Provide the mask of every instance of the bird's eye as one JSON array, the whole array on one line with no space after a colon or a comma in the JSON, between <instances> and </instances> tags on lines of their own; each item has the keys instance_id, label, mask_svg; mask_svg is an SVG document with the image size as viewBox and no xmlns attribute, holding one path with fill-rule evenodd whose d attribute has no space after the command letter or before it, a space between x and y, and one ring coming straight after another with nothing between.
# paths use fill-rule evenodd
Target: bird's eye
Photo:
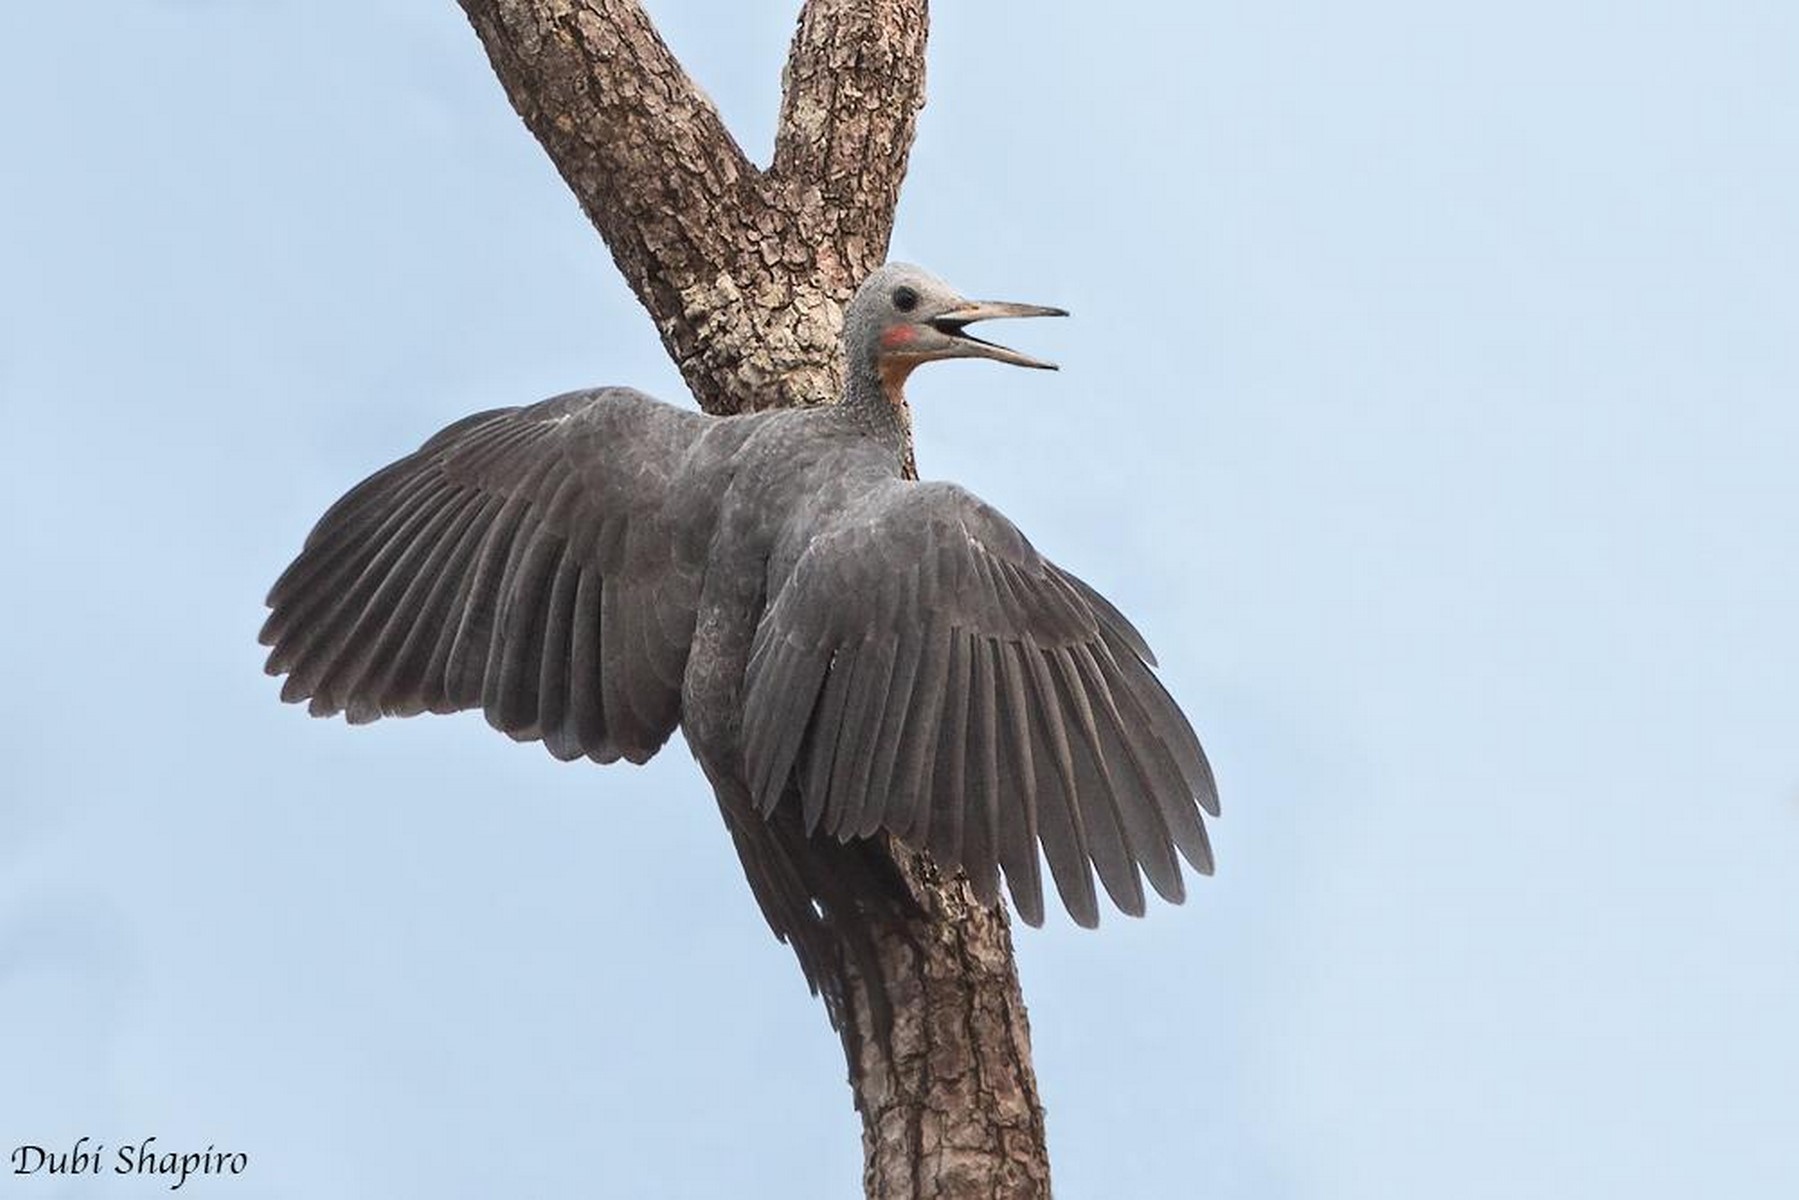
<instances>
[{"instance_id":1,"label":"bird's eye","mask_svg":"<svg viewBox=\"0 0 1799 1200\"><path fill-rule=\"evenodd\" d=\"M908 313L916 309L919 299L918 295L911 287L901 286L892 293L893 306L902 313Z\"/></svg>"}]
</instances>

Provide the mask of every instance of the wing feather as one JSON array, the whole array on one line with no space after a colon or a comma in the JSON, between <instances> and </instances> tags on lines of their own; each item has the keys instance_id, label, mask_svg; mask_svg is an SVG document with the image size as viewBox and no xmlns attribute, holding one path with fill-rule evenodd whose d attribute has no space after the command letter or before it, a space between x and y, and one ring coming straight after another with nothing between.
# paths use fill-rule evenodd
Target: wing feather
<instances>
[{"instance_id":1,"label":"wing feather","mask_svg":"<svg viewBox=\"0 0 1799 1200\"><path fill-rule=\"evenodd\" d=\"M441 701L441 691L432 672L436 646L444 634L458 587L491 510L488 498L474 496L465 504L454 527L442 541L442 550L422 569L418 594L409 593L392 616L374 660L388 659L388 667L369 685L383 715L406 716L428 711ZM393 647L392 634L402 635L397 647Z\"/></svg>"},{"instance_id":2,"label":"wing feather","mask_svg":"<svg viewBox=\"0 0 1799 1200\"><path fill-rule=\"evenodd\" d=\"M587 756L604 761L606 749L614 744L605 719L600 654L601 632L601 597L603 586L600 569L584 562L578 580L572 621L570 657L570 735Z\"/></svg>"},{"instance_id":3,"label":"wing feather","mask_svg":"<svg viewBox=\"0 0 1799 1200\"><path fill-rule=\"evenodd\" d=\"M929 807L924 816L929 823L919 844L952 847L959 842L959 830L967 806L967 729L971 700L974 645L969 631L958 628L953 631L947 665L947 686L944 718L940 725Z\"/></svg>"},{"instance_id":4,"label":"wing feather","mask_svg":"<svg viewBox=\"0 0 1799 1200\"><path fill-rule=\"evenodd\" d=\"M1075 797L1094 870L1116 906L1127 915L1143 915L1145 900L1135 857L1127 842L1122 817L1120 791L1106 761L1089 697L1082 687L1068 648L1059 648L1039 653L1065 725L1072 728L1066 740L1073 781L1070 794ZM1132 807L1130 797L1126 794L1122 807Z\"/></svg>"},{"instance_id":5,"label":"wing feather","mask_svg":"<svg viewBox=\"0 0 1799 1200\"><path fill-rule=\"evenodd\" d=\"M896 782L890 786L889 799L893 814L888 825L897 836L913 844L921 844L927 836L934 773L949 686L949 660L954 638L947 626L933 617L922 625L914 698L906 714L906 725L895 769Z\"/></svg>"},{"instance_id":6,"label":"wing feather","mask_svg":"<svg viewBox=\"0 0 1799 1200\"><path fill-rule=\"evenodd\" d=\"M963 863L977 897L990 904L998 900L998 853L1002 788L998 754L999 727L996 694L995 644L991 638L976 639L972 666L970 708L967 730L966 773L969 801L962 820L959 843L938 848L934 843L931 852L943 861Z\"/></svg>"},{"instance_id":7,"label":"wing feather","mask_svg":"<svg viewBox=\"0 0 1799 1200\"><path fill-rule=\"evenodd\" d=\"M1000 761L1005 778L1011 783L1019 807L1002 824L997 856L1020 917L1031 926L1042 925L1044 914L1039 847L1042 838L1036 774L1023 681L1010 655L1000 654L994 697Z\"/></svg>"},{"instance_id":8,"label":"wing feather","mask_svg":"<svg viewBox=\"0 0 1799 1200\"><path fill-rule=\"evenodd\" d=\"M1008 647L1024 682L1026 702L1033 726L1039 821L1045 856L1063 903L1078 924L1089 928L1098 924L1098 909L1085 830L1075 790L1072 762L1053 691L1042 676L1039 653L1033 648L1015 644Z\"/></svg>"},{"instance_id":9,"label":"wing feather","mask_svg":"<svg viewBox=\"0 0 1799 1200\"><path fill-rule=\"evenodd\" d=\"M1132 857L1141 865L1155 888L1165 899L1178 903L1185 899L1185 889L1174 852L1170 831L1154 798L1161 790L1176 795L1184 785L1178 774L1159 777L1132 744L1107 684L1089 646L1073 646L1068 654L1080 685L1070 689L1087 700L1093 731L1103 749L1102 753Z\"/></svg>"},{"instance_id":10,"label":"wing feather","mask_svg":"<svg viewBox=\"0 0 1799 1200\"><path fill-rule=\"evenodd\" d=\"M920 665L918 641L922 631L915 625L907 625L899 633L894 649L892 674L887 687L880 722L871 739L867 795L856 831L858 836L869 837L896 820L898 807L905 801L895 796L893 784L908 715L913 707L915 686Z\"/></svg>"},{"instance_id":11,"label":"wing feather","mask_svg":"<svg viewBox=\"0 0 1799 1200\"><path fill-rule=\"evenodd\" d=\"M333 661L316 686L333 711L341 710L352 725L367 723L381 716L377 690L361 686L371 673L381 674L391 666L412 627L412 616L423 592L429 591L434 570L455 546L460 529L472 506L467 497L453 497L409 543L404 554L385 570L385 576L361 610L351 631L333 647Z\"/></svg>"},{"instance_id":12,"label":"wing feather","mask_svg":"<svg viewBox=\"0 0 1799 1200\"><path fill-rule=\"evenodd\" d=\"M808 732L809 748L806 777L802 790L804 823L808 834L816 830L824 816L831 791L840 734L858 658L856 646L838 649L830 661L823 691ZM772 794L772 799L765 798L765 815L771 810L782 793L778 788Z\"/></svg>"},{"instance_id":13,"label":"wing feather","mask_svg":"<svg viewBox=\"0 0 1799 1200\"><path fill-rule=\"evenodd\" d=\"M583 750L571 721L572 700L570 690L573 673L573 627L581 568L579 561L572 554L559 554L546 612L538 681L538 722L546 749L559 760L570 761L582 756Z\"/></svg>"},{"instance_id":14,"label":"wing feather","mask_svg":"<svg viewBox=\"0 0 1799 1200\"><path fill-rule=\"evenodd\" d=\"M838 811L830 829L841 841L865 835L862 830L865 807L869 807L869 783L876 744L890 695L897 646L892 638L881 638L865 645L858 662L858 676L853 693L852 719L846 722L844 733L854 751L847 758L847 770L840 790L835 790L833 800Z\"/></svg>"},{"instance_id":15,"label":"wing feather","mask_svg":"<svg viewBox=\"0 0 1799 1200\"><path fill-rule=\"evenodd\" d=\"M414 533L453 499L448 489L440 487L423 493L414 508L395 510L378 528L376 541L343 558L320 582L316 593L303 595L294 617L296 632L286 645L284 657L294 664L282 695L285 701L313 697L313 715L329 715L338 710L333 696L317 694L321 683L337 664L344 636L364 614L368 595L380 585L390 564L410 547Z\"/></svg>"}]
</instances>

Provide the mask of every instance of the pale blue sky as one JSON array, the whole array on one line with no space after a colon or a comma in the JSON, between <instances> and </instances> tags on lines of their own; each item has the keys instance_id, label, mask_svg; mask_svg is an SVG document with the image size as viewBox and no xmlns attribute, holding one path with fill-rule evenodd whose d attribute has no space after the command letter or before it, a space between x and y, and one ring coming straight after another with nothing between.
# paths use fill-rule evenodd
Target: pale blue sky
<instances>
[{"instance_id":1,"label":"pale blue sky","mask_svg":"<svg viewBox=\"0 0 1799 1200\"><path fill-rule=\"evenodd\" d=\"M1799 10L1786 3L1041 4L938 4L926 110L893 248L973 292L1066 305L1076 317L1020 336L1065 367L1057 377L964 363L923 372L913 386L923 470L969 485L1138 619L1219 767L1218 874L1185 906L1083 932L1061 918L1018 939L1061 1197L1292 1200L1785 1196L1799 1191L1799 538L1799 83ZM121 0L0 10L0 511L7 594L0 663L0 1148L92 1138L246 1150L251 1173L204 1190L242 1198L546 1195L835 1197L856 1194L860 1151L835 1039L755 912L698 771L678 744L646 770L560 765L463 717L345 728L279 705L255 644L262 594L322 508L352 482L464 412L608 382L682 399L680 382L580 212L514 115L450 0ZM766 157L793 2L659 3L650 8L754 157ZM0 1196L165 1195L109 1176L78 1187L0 1174Z\"/></svg>"}]
</instances>

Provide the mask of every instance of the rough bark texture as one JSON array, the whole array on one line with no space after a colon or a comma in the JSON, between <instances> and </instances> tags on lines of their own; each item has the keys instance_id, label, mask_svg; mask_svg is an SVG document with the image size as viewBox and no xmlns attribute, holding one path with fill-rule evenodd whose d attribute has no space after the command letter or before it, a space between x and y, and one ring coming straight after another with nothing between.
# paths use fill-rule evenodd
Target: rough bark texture
<instances>
[{"instance_id":1,"label":"rough bark texture","mask_svg":"<svg viewBox=\"0 0 1799 1200\"><path fill-rule=\"evenodd\" d=\"M786 68L774 163L764 172L747 160L706 96L688 78L635 0L460 0L516 110L538 138L605 240L703 409L715 413L834 401L841 394L840 309L864 274L883 261L924 89L927 0L809 0L801 12ZM943 878L925 857L892 845L925 915L877 930L880 968L896 1010L889 1030L875 1020L860 979L841 1033L864 1129L865 1187L870 1198L1011 1198L1049 1195L1043 1116L1030 1063L1028 1028L1005 914L981 907L963 881Z\"/></svg>"},{"instance_id":2,"label":"rough bark texture","mask_svg":"<svg viewBox=\"0 0 1799 1200\"><path fill-rule=\"evenodd\" d=\"M871 1040L875 1025L860 985L855 992L855 1036L844 1035L852 1085L864 1123L865 1192L873 1200L913 1197L996 1200L1050 1195L1044 1121L1031 1063L1028 1023L1004 911L985 908L962 879L945 879L924 855L893 847L925 916L876 931L876 946L894 1012L889 1038Z\"/></svg>"}]
</instances>

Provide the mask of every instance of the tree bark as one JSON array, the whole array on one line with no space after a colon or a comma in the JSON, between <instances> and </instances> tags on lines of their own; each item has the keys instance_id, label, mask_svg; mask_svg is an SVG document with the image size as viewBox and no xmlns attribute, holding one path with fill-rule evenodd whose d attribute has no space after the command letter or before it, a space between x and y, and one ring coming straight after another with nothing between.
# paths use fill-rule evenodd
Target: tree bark
<instances>
[{"instance_id":1,"label":"tree bark","mask_svg":"<svg viewBox=\"0 0 1799 1200\"><path fill-rule=\"evenodd\" d=\"M927 0L807 0L799 18L786 67L774 162L764 171L747 160L710 103L684 72L635 0L460 0L509 96L603 237L702 408L716 414L834 401L841 393L841 308L865 274L883 262L924 91ZM943 876L925 856L889 842L923 914L875 930L879 968L894 1011L890 1025L877 1019L864 980L854 975L841 1029L855 1101L864 1123L865 1189L870 1198L1023 1198L1050 1194L1043 1117L1031 1066L1028 1027L1005 913L981 906L963 880Z\"/></svg>"}]
</instances>

